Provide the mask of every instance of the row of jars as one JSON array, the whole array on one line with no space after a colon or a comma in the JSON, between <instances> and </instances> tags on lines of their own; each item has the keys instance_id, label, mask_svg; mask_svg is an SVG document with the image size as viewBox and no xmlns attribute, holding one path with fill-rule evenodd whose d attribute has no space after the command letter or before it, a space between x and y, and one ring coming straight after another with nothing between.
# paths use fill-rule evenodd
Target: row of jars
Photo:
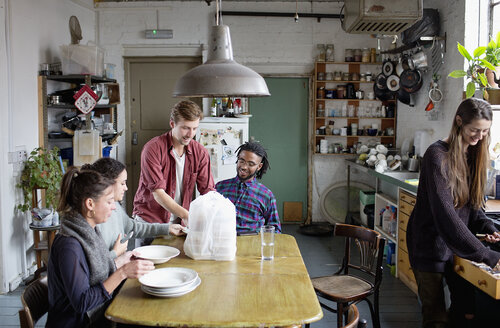
<instances>
[{"instance_id":1,"label":"row of jars","mask_svg":"<svg viewBox=\"0 0 500 328\"><path fill-rule=\"evenodd\" d=\"M372 80L372 72L360 73L353 72L353 73L338 71L332 72L317 72L317 81L350 81L371 82Z\"/></svg>"},{"instance_id":2,"label":"row of jars","mask_svg":"<svg viewBox=\"0 0 500 328\"><path fill-rule=\"evenodd\" d=\"M354 62L373 63L377 62L377 58L376 49L374 48L364 48L362 49L345 49L345 54L344 58L345 62Z\"/></svg>"},{"instance_id":3,"label":"row of jars","mask_svg":"<svg viewBox=\"0 0 500 328\"><path fill-rule=\"evenodd\" d=\"M336 108L324 108L323 104L317 104L316 116L317 118L326 117L356 117L361 118L365 117L370 118L394 118L394 107L382 105L383 106L377 106L373 104L369 104L357 106L344 104Z\"/></svg>"},{"instance_id":4,"label":"row of jars","mask_svg":"<svg viewBox=\"0 0 500 328\"><path fill-rule=\"evenodd\" d=\"M332 44L317 44L318 53L317 56L317 61L319 62L323 62L327 61L330 62L334 62L335 60L334 49L334 45Z\"/></svg>"}]
</instances>

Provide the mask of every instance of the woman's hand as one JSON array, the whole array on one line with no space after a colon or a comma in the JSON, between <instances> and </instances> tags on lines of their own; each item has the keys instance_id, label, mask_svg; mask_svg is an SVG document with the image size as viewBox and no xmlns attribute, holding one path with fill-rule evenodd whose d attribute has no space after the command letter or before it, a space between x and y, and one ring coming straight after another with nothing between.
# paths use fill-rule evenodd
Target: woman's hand
<instances>
[{"instance_id":1,"label":"woman's hand","mask_svg":"<svg viewBox=\"0 0 500 328\"><path fill-rule=\"evenodd\" d=\"M180 236L185 235L182 225L178 224L171 224L169 228L169 232L171 235Z\"/></svg>"},{"instance_id":2,"label":"woman's hand","mask_svg":"<svg viewBox=\"0 0 500 328\"><path fill-rule=\"evenodd\" d=\"M122 270L126 277L126 278L130 278L134 279L139 278L145 274L155 269L154 263L152 261L140 259L134 259L136 260L132 260L121 267L120 270Z\"/></svg>"},{"instance_id":3,"label":"woman's hand","mask_svg":"<svg viewBox=\"0 0 500 328\"><path fill-rule=\"evenodd\" d=\"M500 234L498 231L491 234L487 234L485 238L486 241L490 243L495 243L500 241Z\"/></svg>"},{"instance_id":4,"label":"woman's hand","mask_svg":"<svg viewBox=\"0 0 500 328\"><path fill-rule=\"evenodd\" d=\"M128 263L132 260L132 256L135 254L131 251L128 251L123 254L115 258L115 264L117 268L118 269L122 267L124 265Z\"/></svg>"},{"instance_id":5,"label":"woman's hand","mask_svg":"<svg viewBox=\"0 0 500 328\"><path fill-rule=\"evenodd\" d=\"M123 254L127 251L128 244L128 240L122 243L121 244L121 240L124 236L125 235L120 233L114 244L113 249L117 257L121 256Z\"/></svg>"}]
</instances>

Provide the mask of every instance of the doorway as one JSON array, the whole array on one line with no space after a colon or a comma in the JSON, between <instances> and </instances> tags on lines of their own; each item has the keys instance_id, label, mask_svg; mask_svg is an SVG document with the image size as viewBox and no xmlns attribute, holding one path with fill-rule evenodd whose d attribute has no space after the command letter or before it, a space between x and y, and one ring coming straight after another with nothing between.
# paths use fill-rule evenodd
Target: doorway
<instances>
[{"instance_id":1,"label":"doorway","mask_svg":"<svg viewBox=\"0 0 500 328\"><path fill-rule=\"evenodd\" d=\"M250 98L249 103L250 113L254 116L250 119L249 130L250 138L260 142L266 148L271 168L263 177L261 182L271 190L276 198L280 218L283 223L283 212L284 202L295 202L302 203L302 220L307 214L307 190L308 168L308 116L309 78L279 78L265 78L272 97Z\"/></svg>"},{"instance_id":2,"label":"doorway","mask_svg":"<svg viewBox=\"0 0 500 328\"><path fill-rule=\"evenodd\" d=\"M126 57L125 62L125 71L127 79L126 84L130 87L126 101L127 105L126 126L129 127L127 139L130 143L127 147L127 159L128 183L129 189L126 195L126 201L127 213L131 214L133 209L133 199L137 189L140 175L140 157L144 144L152 138L170 130L169 124L171 109L180 99L172 96L173 89L177 80L186 72L192 68L202 63L201 57ZM193 100L199 103L201 108L201 100Z\"/></svg>"}]
</instances>

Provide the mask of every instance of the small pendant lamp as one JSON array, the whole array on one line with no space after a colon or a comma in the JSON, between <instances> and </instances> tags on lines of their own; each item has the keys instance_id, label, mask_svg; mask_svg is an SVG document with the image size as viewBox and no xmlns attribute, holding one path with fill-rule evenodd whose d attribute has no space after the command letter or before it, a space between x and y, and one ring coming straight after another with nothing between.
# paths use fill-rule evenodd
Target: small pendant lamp
<instances>
[{"instance_id":1,"label":"small pendant lamp","mask_svg":"<svg viewBox=\"0 0 500 328\"><path fill-rule=\"evenodd\" d=\"M217 13L216 26L213 26L208 51L207 60L205 63L194 68L185 73L176 83L173 93L174 97L250 97L271 96L263 77L251 69L240 64L234 61L229 27L225 25L219 25L219 0L217 0Z\"/></svg>"}]
</instances>

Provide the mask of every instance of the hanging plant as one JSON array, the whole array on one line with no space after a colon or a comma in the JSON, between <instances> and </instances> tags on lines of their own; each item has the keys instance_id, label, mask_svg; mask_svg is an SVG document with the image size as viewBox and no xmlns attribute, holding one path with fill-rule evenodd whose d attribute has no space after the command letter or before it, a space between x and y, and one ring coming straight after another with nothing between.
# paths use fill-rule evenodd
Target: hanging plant
<instances>
[{"instance_id":1,"label":"hanging plant","mask_svg":"<svg viewBox=\"0 0 500 328\"><path fill-rule=\"evenodd\" d=\"M56 208L57 206L61 180L62 180L62 171L58 153L59 149L55 147L51 151L40 147L34 149L30 154L26 162L20 178L20 182L15 186L22 189L24 198L23 203L16 205L17 209L24 212L32 209L32 193L33 189L45 189L45 203L47 208Z\"/></svg>"}]
</instances>

